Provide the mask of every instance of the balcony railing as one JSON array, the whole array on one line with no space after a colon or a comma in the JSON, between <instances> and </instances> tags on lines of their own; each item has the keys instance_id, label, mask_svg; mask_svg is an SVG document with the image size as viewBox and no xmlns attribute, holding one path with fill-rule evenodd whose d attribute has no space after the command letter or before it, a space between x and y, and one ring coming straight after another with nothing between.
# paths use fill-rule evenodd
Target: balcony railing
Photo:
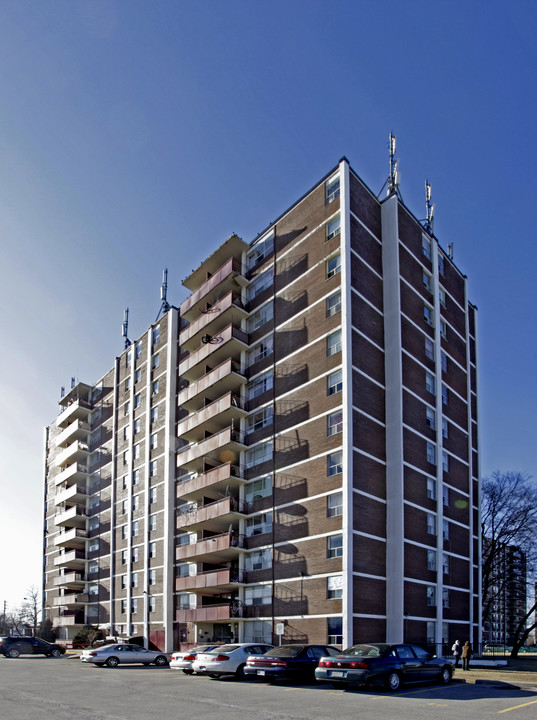
<instances>
[{"instance_id":1,"label":"balcony railing","mask_svg":"<svg viewBox=\"0 0 537 720\"><path fill-rule=\"evenodd\" d=\"M230 316L237 318L242 316L246 317L248 313L243 304L240 298L236 293L231 292L219 300L209 309L202 311L202 315L188 326L180 333L179 342L181 347L189 351L198 346L201 341L201 334L208 332L212 334L218 333L222 328L229 324Z\"/></svg>"},{"instance_id":2,"label":"balcony railing","mask_svg":"<svg viewBox=\"0 0 537 720\"><path fill-rule=\"evenodd\" d=\"M55 578L54 577L53 584L56 587L73 587L81 588L85 586L85 582L81 573L72 572Z\"/></svg>"},{"instance_id":3,"label":"balcony railing","mask_svg":"<svg viewBox=\"0 0 537 720\"><path fill-rule=\"evenodd\" d=\"M60 532L54 539L54 546L60 546L78 548L84 547L89 534L84 530L76 528L71 528L73 529L64 532Z\"/></svg>"},{"instance_id":4,"label":"balcony railing","mask_svg":"<svg viewBox=\"0 0 537 720\"><path fill-rule=\"evenodd\" d=\"M61 472L56 476L54 481L56 486L60 485L61 483L65 483L70 486L74 483L87 477L89 473L89 466L79 463L74 463Z\"/></svg>"},{"instance_id":5,"label":"balcony railing","mask_svg":"<svg viewBox=\"0 0 537 720\"><path fill-rule=\"evenodd\" d=\"M209 390L216 397L222 396L225 392L232 391L237 391L246 380L245 374L246 370L240 363L229 357L219 365L201 376L179 392L178 397L178 405L190 411L198 410L203 407L205 395ZM196 397L204 394L200 399Z\"/></svg>"},{"instance_id":6,"label":"balcony railing","mask_svg":"<svg viewBox=\"0 0 537 720\"><path fill-rule=\"evenodd\" d=\"M219 592L230 589L243 582L243 575L240 571L228 568L221 568L207 571L188 576L176 577L175 588L176 592L201 590Z\"/></svg>"},{"instance_id":7,"label":"balcony railing","mask_svg":"<svg viewBox=\"0 0 537 720\"><path fill-rule=\"evenodd\" d=\"M200 474L189 474L177 479L177 498L185 498L194 497L200 494L200 492L209 487L216 489L220 486L224 489L228 487L233 488L245 483L244 472L240 466L230 463L226 463Z\"/></svg>"},{"instance_id":8,"label":"balcony railing","mask_svg":"<svg viewBox=\"0 0 537 720\"><path fill-rule=\"evenodd\" d=\"M229 392L221 397L206 405L201 409L192 413L178 424L177 435L187 440L199 440L204 434L206 430L214 430L217 421L220 427L231 424L247 414L246 401L238 394L233 392Z\"/></svg>"},{"instance_id":9,"label":"balcony railing","mask_svg":"<svg viewBox=\"0 0 537 720\"><path fill-rule=\"evenodd\" d=\"M235 454L246 447L245 438L242 433L229 427L208 437L205 440L178 448L177 453L177 466L179 467L198 462L197 464L203 463L203 457L215 455L215 457L222 453L225 449L231 449Z\"/></svg>"},{"instance_id":10,"label":"balcony railing","mask_svg":"<svg viewBox=\"0 0 537 720\"><path fill-rule=\"evenodd\" d=\"M233 617L229 601L228 603L219 605L214 605L193 609L185 609L177 608L176 613L175 620L182 623L189 622L202 622L224 620L228 620Z\"/></svg>"},{"instance_id":11,"label":"balcony railing","mask_svg":"<svg viewBox=\"0 0 537 720\"><path fill-rule=\"evenodd\" d=\"M62 411L60 413L56 421L58 426L65 427L76 418L88 418L88 416L91 411L91 405L87 400L79 399L73 402Z\"/></svg>"},{"instance_id":12,"label":"balcony railing","mask_svg":"<svg viewBox=\"0 0 537 720\"><path fill-rule=\"evenodd\" d=\"M208 335L202 339L202 344L182 361L180 362L178 370L180 376L191 379L190 375L195 367L203 362L209 361L215 364L222 362L230 356L239 356L241 351L247 348L249 343L248 334L243 331L234 325L230 324L215 336Z\"/></svg>"},{"instance_id":13,"label":"balcony railing","mask_svg":"<svg viewBox=\"0 0 537 720\"><path fill-rule=\"evenodd\" d=\"M212 529L216 530L219 525L224 526L233 520L234 516L241 515L246 513L246 505L241 501L237 500L231 496L229 496L202 505L195 503L183 506L178 509L177 525L177 529L206 525Z\"/></svg>"},{"instance_id":14,"label":"balcony railing","mask_svg":"<svg viewBox=\"0 0 537 720\"><path fill-rule=\"evenodd\" d=\"M225 561L237 555L235 554L244 548L244 538L242 535L227 532L209 537L187 545L179 545L176 549L176 560L181 561L190 558L197 557L201 560L205 557L214 557L215 561L221 559Z\"/></svg>"},{"instance_id":15,"label":"balcony railing","mask_svg":"<svg viewBox=\"0 0 537 720\"><path fill-rule=\"evenodd\" d=\"M69 594L54 598L53 604L56 606L70 606L81 605L85 604L89 602L89 597L86 593L80 594L77 593L73 594Z\"/></svg>"},{"instance_id":16,"label":"balcony railing","mask_svg":"<svg viewBox=\"0 0 537 720\"><path fill-rule=\"evenodd\" d=\"M62 446L70 439L75 439L79 437L86 437L91 429L90 424L83 420L78 419L71 423L60 433L56 437L53 442L54 446Z\"/></svg>"},{"instance_id":17,"label":"balcony railing","mask_svg":"<svg viewBox=\"0 0 537 720\"><path fill-rule=\"evenodd\" d=\"M64 567L81 568L85 566L86 560L85 552L81 550L71 550L71 551L62 553L54 559L54 565L57 566Z\"/></svg>"},{"instance_id":18,"label":"balcony railing","mask_svg":"<svg viewBox=\"0 0 537 720\"><path fill-rule=\"evenodd\" d=\"M230 258L181 304L180 311L180 315L188 320L194 319L199 311L201 301L210 301L217 291L221 295L234 290L241 286L245 287L249 282L243 275L243 271L242 266L239 260L234 258Z\"/></svg>"},{"instance_id":19,"label":"balcony railing","mask_svg":"<svg viewBox=\"0 0 537 720\"><path fill-rule=\"evenodd\" d=\"M87 519L86 510L81 510L78 506L74 506L64 512L57 515L54 519L55 525L59 526L63 525L69 527L73 527L84 528Z\"/></svg>"}]
</instances>

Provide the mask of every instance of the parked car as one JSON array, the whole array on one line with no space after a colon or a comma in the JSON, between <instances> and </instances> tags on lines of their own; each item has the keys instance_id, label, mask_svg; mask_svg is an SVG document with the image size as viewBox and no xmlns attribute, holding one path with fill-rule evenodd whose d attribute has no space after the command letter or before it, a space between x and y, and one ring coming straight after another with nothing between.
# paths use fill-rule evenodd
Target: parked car
<instances>
[{"instance_id":1,"label":"parked car","mask_svg":"<svg viewBox=\"0 0 537 720\"><path fill-rule=\"evenodd\" d=\"M272 648L262 655L255 655L248 657L244 671L245 675L257 677L266 680L286 679L303 680L314 680L317 666L320 659L325 656L335 656L341 651L333 646L317 645L306 645L284 645Z\"/></svg>"},{"instance_id":2,"label":"parked car","mask_svg":"<svg viewBox=\"0 0 537 720\"><path fill-rule=\"evenodd\" d=\"M223 675L230 674L234 675L238 678L244 677L244 670L247 658L251 655L261 655L274 646L270 644L248 643L236 643L216 647L213 651L204 653L199 653L192 664L192 670L197 673L207 674L211 677L219 677Z\"/></svg>"},{"instance_id":3,"label":"parked car","mask_svg":"<svg viewBox=\"0 0 537 720\"><path fill-rule=\"evenodd\" d=\"M488 643L483 646L482 654L485 655L495 654L498 655L508 655L512 652L512 647L505 644L499 643L496 644Z\"/></svg>"},{"instance_id":4,"label":"parked car","mask_svg":"<svg viewBox=\"0 0 537 720\"><path fill-rule=\"evenodd\" d=\"M194 673L192 666L193 661L196 660L197 654L210 651L217 647L215 644L208 644L206 645L200 645L181 652L174 652L171 656L170 668L182 670L184 673L189 675Z\"/></svg>"},{"instance_id":5,"label":"parked car","mask_svg":"<svg viewBox=\"0 0 537 720\"><path fill-rule=\"evenodd\" d=\"M11 658L16 658L23 654L41 654L51 657L59 657L66 652L65 648L58 644L48 642L40 638L29 637L5 636L0 639L0 652L5 656Z\"/></svg>"},{"instance_id":6,"label":"parked car","mask_svg":"<svg viewBox=\"0 0 537 720\"><path fill-rule=\"evenodd\" d=\"M335 656L322 658L315 672L316 680L338 684L374 684L381 683L390 690L397 691L403 683L423 682L436 680L446 684L452 680L453 666L452 662L442 658L438 658L419 646L411 644L362 643L352 646Z\"/></svg>"},{"instance_id":7,"label":"parked car","mask_svg":"<svg viewBox=\"0 0 537 720\"><path fill-rule=\"evenodd\" d=\"M98 666L102 666L115 667L120 664L142 664L147 666L152 663L158 666L168 666L170 659L169 655L160 651L148 650L135 644L114 643L98 648L83 650L80 657L81 662L92 663Z\"/></svg>"}]
</instances>

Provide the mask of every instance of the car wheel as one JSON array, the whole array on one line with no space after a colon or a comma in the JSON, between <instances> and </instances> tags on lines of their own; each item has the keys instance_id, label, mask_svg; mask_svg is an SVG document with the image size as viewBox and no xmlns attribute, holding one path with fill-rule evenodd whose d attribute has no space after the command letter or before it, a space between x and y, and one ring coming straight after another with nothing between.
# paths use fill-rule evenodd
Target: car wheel
<instances>
[{"instance_id":1,"label":"car wheel","mask_svg":"<svg viewBox=\"0 0 537 720\"><path fill-rule=\"evenodd\" d=\"M9 650L8 655L11 658L17 658L20 656L20 652L18 649L14 648L13 648Z\"/></svg>"},{"instance_id":2,"label":"car wheel","mask_svg":"<svg viewBox=\"0 0 537 720\"><path fill-rule=\"evenodd\" d=\"M235 677L238 679L244 679L248 676L246 676L244 671L245 667L245 664L241 664L237 669L235 673Z\"/></svg>"},{"instance_id":3,"label":"car wheel","mask_svg":"<svg viewBox=\"0 0 537 720\"><path fill-rule=\"evenodd\" d=\"M119 661L117 657L112 656L107 659L105 664L109 667L117 667L119 663Z\"/></svg>"},{"instance_id":4,"label":"car wheel","mask_svg":"<svg viewBox=\"0 0 537 720\"><path fill-rule=\"evenodd\" d=\"M443 684L447 684L451 681L452 673L450 668L446 666L442 670L440 676L441 681Z\"/></svg>"},{"instance_id":5,"label":"car wheel","mask_svg":"<svg viewBox=\"0 0 537 720\"><path fill-rule=\"evenodd\" d=\"M165 666L169 663L166 657L162 655L160 655L155 658L154 663L155 665L160 666Z\"/></svg>"},{"instance_id":6,"label":"car wheel","mask_svg":"<svg viewBox=\"0 0 537 720\"><path fill-rule=\"evenodd\" d=\"M192 669L183 669L183 673L187 675L191 675L195 673L194 672Z\"/></svg>"},{"instance_id":7,"label":"car wheel","mask_svg":"<svg viewBox=\"0 0 537 720\"><path fill-rule=\"evenodd\" d=\"M388 689L393 692L398 690L401 687L402 683L401 677L398 672L393 672L387 674L385 684Z\"/></svg>"},{"instance_id":8,"label":"car wheel","mask_svg":"<svg viewBox=\"0 0 537 720\"><path fill-rule=\"evenodd\" d=\"M51 656L56 658L61 656L61 652L58 648L54 648L51 652L50 654Z\"/></svg>"}]
</instances>

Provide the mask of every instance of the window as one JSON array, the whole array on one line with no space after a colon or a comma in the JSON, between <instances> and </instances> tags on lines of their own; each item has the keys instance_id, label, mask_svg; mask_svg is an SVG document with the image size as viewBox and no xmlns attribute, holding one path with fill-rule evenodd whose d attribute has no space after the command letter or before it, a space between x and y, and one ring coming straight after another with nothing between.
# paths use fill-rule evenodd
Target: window
<instances>
[{"instance_id":1,"label":"window","mask_svg":"<svg viewBox=\"0 0 537 720\"><path fill-rule=\"evenodd\" d=\"M273 252L274 244L274 232L272 231L268 236L258 241L248 253L247 260L248 269L250 269Z\"/></svg>"},{"instance_id":2,"label":"window","mask_svg":"<svg viewBox=\"0 0 537 720\"><path fill-rule=\"evenodd\" d=\"M141 427L141 423L140 419L136 419L134 422L134 433L136 434L140 432Z\"/></svg>"},{"instance_id":3,"label":"window","mask_svg":"<svg viewBox=\"0 0 537 720\"><path fill-rule=\"evenodd\" d=\"M127 393L130 389L131 385L131 380L130 376L125 379L125 390Z\"/></svg>"},{"instance_id":4,"label":"window","mask_svg":"<svg viewBox=\"0 0 537 720\"><path fill-rule=\"evenodd\" d=\"M151 408L151 423L153 423L157 421L159 416L159 410L158 406L156 407Z\"/></svg>"},{"instance_id":5,"label":"window","mask_svg":"<svg viewBox=\"0 0 537 720\"><path fill-rule=\"evenodd\" d=\"M434 343L427 337L425 337L425 355L428 359L433 360L434 360Z\"/></svg>"},{"instance_id":6,"label":"window","mask_svg":"<svg viewBox=\"0 0 537 720\"><path fill-rule=\"evenodd\" d=\"M444 405L448 405L449 396L449 392L447 387L444 385L442 385L442 402Z\"/></svg>"},{"instance_id":7,"label":"window","mask_svg":"<svg viewBox=\"0 0 537 720\"><path fill-rule=\"evenodd\" d=\"M445 259L444 255L440 252L438 254L438 266L439 274L444 275L445 273Z\"/></svg>"},{"instance_id":8,"label":"window","mask_svg":"<svg viewBox=\"0 0 537 720\"><path fill-rule=\"evenodd\" d=\"M272 459L273 450L272 446L272 442L265 442L247 451L245 455L245 467L249 468Z\"/></svg>"},{"instance_id":9,"label":"window","mask_svg":"<svg viewBox=\"0 0 537 720\"><path fill-rule=\"evenodd\" d=\"M137 521L132 522L131 535L134 537L138 535L139 527L139 522Z\"/></svg>"},{"instance_id":10,"label":"window","mask_svg":"<svg viewBox=\"0 0 537 720\"><path fill-rule=\"evenodd\" d=\"M273 319L273 303L271 301L252 314L248 320L247 327L247 332L252 333Z\"/></svg>"},{"instance_id":11,"label":"window","mask_svg":"<svg viewBox=\"0 0 537 720\"><path fill-rule=\"evenodd\" d=\"M432 279L430 275L427 272L423 271L423 283L425 288L430 292L432 291Z\"/></svg>"},{"instance_id":12,"label":"window","mask_svg":"<svg viewBox=\"0 0 537 720\"><path fill-rule=\"evenodd\" d=\"M155 558L157 553L157 549L156 542L150 542L149 545L149 558Z\"/></svg>"},{"instance_id":13,"label":"window","mask_svg":"<svg viewBox=\"0 0 537 720\"><path fill-rule=\"evenodd\" d=\"M154 396L158 394L159 388L159 381L157 380L152 383L151 396Z\"/></svg>"},{"instance_id":14,"label":"window","mask_svg":"<svg viewBox=\"0 0 537 720\"><path fill-rule=\"evenodd\" d=\"M272 531L272 513L263 513L252 518L247 519L246 530L246 536L249 537L266 533Z\"/></svg>"},{"instance_id":15,"label":"window","mask_svg":"<svg viewBox=\"0 0 537 720\"><path fill-rule=\"evenodd\" d=\"M124 415L127 416L129 415L130 411L130 403L131 402L127 401L124 406Z\"/></svg>"},{"instance_id":16,"label":"window","mask_svg":"<svg viewBox=\"0 0 537 720\"><path fill-rule=\"evenodd\" d=\"M343 432L343 411L339 410L335 412L328 415L328 422L327 435L330 436Z\"/></svg>"},{"instance_id":17,"label":"window","mask_svg":"<svg viewBox=\"0 0 537 720\"><path fill-rule=\"evenodd\" d=\"M427 533L431 535L436 535L436 516L431 513L427 513Z\"/></svg>"},{"instance_id":18,"label":"window","mask_svg":"<svg viewBox=\"0 0 537 720\"><path fill-rule=\"evenodd\" d=\"M431 430L435 430L436 428L435 411L431 408L427 406L426 409L426 424Z\"/></svg>"},{"instance_id":19,"label":"window","mask_svg":"<svg viewBox=\"0 0 537 720\"><path fill-rule=\"evenodd\" d=\"M449 575L450 571L450 559L448 554L444 553L443 554L443 563L442 561L443 574L448 575Z\"/></svg>"},{"instance_id":20,"label":"window","mask_svg":"<svg viewBox=\"0 0 537 720\"><path fill-rule=\"evenodd\" d=\"M121 577L121 588L123 589L127 588L127 575L125 574L124 573Z\"/></svg>"},{"instance_id":21,"label":"window","mask_svg":"<svg viewBox=\"0 0 537 720\"><path fill-rule=\"evenodd\" d=\"M341 329L327 336L327 356L329 357L341 351L342 346L341 339Z\"/></svg>"},{"instance_id":22,"label":"window","mask_svg":"<svg viewBox=\"0 0 537 720\"><path fill-rule=\"evenodd\" d=\"M141 394L138 393L134 398L134 408L137 408L141 406Z\"/></svg>"},{"instance_id":23,"label":"window","mask_svg":"<svg viewBox=\"0 0 537 720\"><path fill-rule=\"evenodd\" d=\"M137 341L135 344L135 360L140 358L142 354L142 341Z\"/></svg>"},{"instance_id":24,"label":"window","mask_svg":"<svg viewBox=\"0 0 537 720\"><path fill-rule=\"evenodd\" d=\"M443 588L442 593L443 608L449 608L450 606L449 588Z\"/></svg>"},{"instance_id":25,"label":"window","mask_svg":"<svg viewBox=\"0 0 537 720\"><path fill-rule=\"evenodd\" d=\"M432 500L436 500L436 480L432 478L427 478L427 498Z\"/></svg>"},{"instance_id":26,"label":"window","mask_svg":"<svg viewBox=\"0 0 537 720\"><path fill-rule=\"evenodd\" d=\"M327 459L328 470L327 472L328 476L342 473L342 450L332 453L328 454Z\"/></svg>"},{"instance_id":27,"label":"window","mask_svg":"<svg viewBox=\"0 0 537 720\"><path fill-rule=\"evenodd\" d=\"M88 574L94 574L98 572L99 568L98 562L96 561L91 561L88 565Z\"/></svg>"},{"instance_id":28,"label":"window","mask_svg":"<svg viewBox=\"0 0 537 720\"><path fill-rule=\"evenodd\" d=\"M327 599L338 599L342 598L343 592L343 580L342 575L336 575L334 576L329 576L327 579Z\"/></svg>"},{"instance_id":29,"label":"window","mask_svg":"<svg viewBox=\"0 0 537 720\"><path fill-rule=\"evenodd\" d=\"M270 604L272 599L272 592L271 585L264 585L262 586L245 588L244 595L244 599L245 605L254 605L252 606L266 605Z\"/></svg>"},{"instance_id":30,"label":"window","mask_svg":"<svg viewBox=\"0 0 537 720\"><path fill-rule=\"evenodd\" d=\"M131 601L131 613L133 614L137 613L138 609L138 601L136 598L132 598Z\"/></svg>"},{"instance_id":31,"label":"window","mask_svg":"<svg viewBox=\"0 0 537 720\"><path fill-rule=\"evenodd\" d=\"M148 609L150 613L153 612L155 612L156 608L156 598L152 596L149 596L149 602Z\"/></svg>"},{"instance_id":32,"label":"window","mask_svg":"<svg viewBox=\"0 0 537 720\"><path fill-rule=\"evenodd\" d=\"M342 492L338 492L327 496L327 517L333 517L342 515L342 510L343 496Z\"/></svg>"},{"instance_id":33,"label":"window","mask_svg":"<svg viewBox=\"0 0 537 720\"><path fill-rule=\"evenodd\" d=\"M132 484L135 485L139 483L140 479L140 470L138 469L136 470L134 470L132 474Z\"/></svg>"},{"instance_id":34,"label":"window","mask_svg":"<svg viewBox=\"0 0 537 720\"><path fill-rule=\"evenodd\" d=\"M133 459L135 460L139 459L140 455L140 451L141 445L139 444L137 444L133 446Z\"/></svg>"},{"instance_id":35,"label":"window","mask_svg":"<svg viewBox=\"0 0 537 720\"><path fill-rule=\"evenodd\" d=\"M133 350L129 349L126 354L125 359L126 363L125 363L127 367L131 364L132 360L132 351Z\"/></svg>"},{"instance_id":36,"label":"window","mask_svg":"<svg viewBox=\"0 0 537 720\"><path fill-rule=\"evenodd\" d=\"M153 514L149 516L149 520L148 529L150 531L156 531L157 527L157 515Z\"/></svg>"},{"instance_id":37,"label":"window","mask_svg":"<svg viewBox=\"0 0 537 720\"><path fill-rule=\"evenodd\" d=\"M337 393L342 391L342 371L341 369L328 375L327 381L328 389L327 393L329 396Z\"/></svg>"},{"instance_id":38,"label":"window","mask_svg":"<svg viewBox=\"0 0 537 720\"><path fill-rule=\"evenodd\" d=\"M427 462L436 465L436 446L431 443L427 442L426 445L426 452Z\"/></svg>"},{"instance_id":39,"label":"window","mask_svg":"<svg viewBox=\"0 0 537 720\"><path fill-rule=\"evenodd\" d=\"M90 518L88 526L88 529L91 531L95 530L99 528L99 516L95 516Z\"/></svg>"},{"instance_id":40,"label":"window","mask_svg":"<svg viewBox=\"0 0 537 720\"><path fill-rule=\"evenodd\" d=\"M443 338L447 339L447 325L444 320L441 319L440 322L440 333Z\"/></svg>"},{"instance_id":41,"label":"window","mask_svg":"<svg viewBox=\"0 0 537 720\"><path fill-rule=\"evenodd\" d=\"M158 446L158 437L156 433L152 433L150 437L150 449L153 450L157 448Z\"/></svg>"},{"instance_id":42,"label":"window","mask_svg":"<svg viewBox=\"0 0 537 720\"><path fill-rule=\"evenodd\" d=\"M160 340L160 325L156 325L152 330L152 344L157 344Z\"/></svg>"},{"instance_id":43,"label":"window","mask_svg":"<svg viewBox=\"0 0 537 720\"><path fill-rule=\"evenodd\" d=\"M149 503L152 504L156 503L157 497L157 488L151 488L149 494Z\"/></svg>"},{"instance_id":44,"label":"window","mask_svg":"<svg viewBox=\"0 0 537 720\"><path fill-rule=\"evenodd\" d=\"M343 553L343 536L340 534L336 535L332 535L327 538L327 558L333 558L342 557Z\"/></svg>"},{"instance_id":45,"label":"window","mask_svg":"<svg viewBox=\"0 0 537 720\"><path fill-rule=\"evenodd\" d=\"M141 378L141 369L137 369L135 372L135 383L136 383L140 382Z\"/></svg>"},{"instance_id":46,"label":"window","mask_svg":"<svg viewBox=\"0 0 537 720\"><path fill-rule=\"evenodd\" d=\"M253 432L262 428L272 423L273 414L273 410L272 406L267 406L253 413L248 417L247 424L248 432Z\"/></svg>"},{"instance_id":47,"label":"window","mask_svg":"<svg viewBox=\"0 0 537 720\"><path fill-rule=\"evenodd\" d=\"M431 326L433 326L433 312L431 308L425 304L424 309L424 318L427 323Z\"/></svg>"},{"instance_id":48,"label":"window","mask_svg":"<svg viewBox=\"0 0 537 720\"><path fill-rule=\"evenodd\" d=\"M443 536L443 540L445 540L449 541L450 537L450 530L449 523L448 521L444 519L443 522L443 533L442 531Z\"/></svg>"},{"instance_id":49,"label":"window","mask_svg":"<svg viewBox=\"0 0 537 720\"><path fill-rule=\"evenodd\" d=\"M441 367L442 371L447 372L448 368L447 357L446 353L442 351L441 354Z\"/></svg>"},{"instance_id":50,"label":"window","mask_svg":"<svg viewBox=\"0 0 537 720\"><path fill-rule=\"evenodd\" d=\"M136 547L132 549L132 553L131 558L132 562L134 563L138 561L138 547Z\"/></svg>"},{"instance_id":51,"label":"window","mask_svg":"<svg viewBox=\"0 0 537 720\"><path fill-rule=\"evenodd\" d=\"M446 303L446 295L445 291L441 288L439 288L438 295L440 304L445 307Z\"/></svg>"},{"instance_id":52,"label":"window","mask_svg":"<svg viewBox=\"0 0 537 720\"><path fill-rule=\"evenodd\" d=\"M336 314L341 311L341 292L337 290L337 292L329 296L326 301L326 317L330 317Z\"/></svg>"},{"instance_id":53,"label":"window","mask_svg":"<svg viewBox=\"0 0 537 720\"><path fill-rule=\"evenodd\" d=\"M272 371L267 371L248 384L247 389L247 398L250 400L273 388L273 375Z\"/></svg>"},{"instance_id":54,"label":"window","mask_svg":"<svg viewBox=\"0 0 537 720\"><path fill-rule=\"evenodd\" d=\"M130 427L128 424L124 426L123 431L123 440L126 441L129 439Z\"/></svg>"},{"instance_id":55,"label":"window","mask_svg":"<svg viewBox=\"0 0 537 720\"><path fill-rule=\"evenodd\" d=\"M123 550L122 553L122 563L123 565L127 564L128 560L128 550Z\"/></svg>"},{"instance_id":56,"label":"window","mask_svg":"<svg viewBox=\"0 0 537 720\"><path fill-rule=\"evenodd\" d=\"M326 240L328 241L340 234L341 228L341 220L339 215L334 219L328 223L327 227L326 236Z\"/></svg>"},{"instance_id":57,"label":"window","mask_svg":"<svg viewBox=\"0 0 537 720\"><path fill-rule=\"evenodd\" d=\"M132 499L132 507L133 511L137 510L139 507L139 495L135 495Z\"/></svg>"},{"instance_id":58,"label":"window","mask_svg":"<svg viewBox=\"0 0 537 720\"><path fill-rule=\"evenodd\" d=\"M430 373L426 371L425 376L425 384L426 390L432 394L435 394L435 380L434 376Z\"/></svg>"},{"instance_id":59,"label":"window","mask_svg":"<svg viewBox=\"0 0 537 720\"><path fill-rule=\"evenodd\" d=\"M158 469L158 460L154 460L150 462L150 477L153 477L157 475Z\"/></svg>"},{"instance_id":60,"label":"window","mask_svg":"<svg viewBox=\"0 0 537 720\"><path fill-rule=\"evenodd\" d=\"M245 498L246 502L251 502L271 495L272 491L272 476L270 475L265 477L251 482L246 486L245 493Z\"/></svg>"},{"instance_id":61,"label":"window","mask_svg":"<svg viewBox=\"0 0 537 720\"><path fill-rule=\"evenodd\" d=\"M88 551L91 552L98 551L99 549L99 540L100 539L97 538L90 540L88 546Z\"/></svg>"},{"instance_id":62,"label":"window","mask_svg":"<svg viewBox=\"0 0 537 720\"><path fill-rule=\"evenodd\" d=\"M126 613L127 609L127 601L126 599L122 599L121 602L121 613L124 614Z\"/></svg>"},{"instance_id":63,"label":"window","mask_svg":"<svg viewBox=\"0 0 537 720\"><path fill-rule=\"evenodd\" d=\"M325 185L326 191L326 204L329 204L340 196L340 180L339 175L327 181Z\"/></svg>"},{"instance_id":64,"label":"window","mask_svg":"<svg viewBox=\"0 0 537 720\"><path fill-rule=\"evenodd\" d=\"M343 622L341 617L336 617L330 618L330 616L327 620L327 628L328 644L342 644L343 640L343 632L342 628Z\"/></svg>"},{"instance_id":65,"label":"window","mask_svg":"<svg viewBox=\"0 0 537 720\"><path fill-rule=\"evenodd\" d=\"M449 487L445 485L444 484L442 489L443 493L443 504L445 507L449 507L450 501L450 496Z\"/></svg>"},{"instance_id":66,"label":"window","mask_svg":"<svg viewBox=\"0 0 537 720\"><path fill-rule=\"evenodd\" d=\"M341 269L341 256L339 252L337 254L329 258L326 262L326 275L327 279L331 278L340 273Z\"/></svg>"},{"instance_id":67,"label":"window","mask_svg":"<svg viewBox=\"0 0 537 720\"><path fill-rule=\"evenodd\" d=\"M428 585L426 589L427 605L427 606L432 607L436 606L436 587L434 586Z\"/></svg>"},{"instance_id":68,"label":"window","mask_svg":"<svg viewBox=\"0 0 537 720\"><path fill-rule=\"evenodd\" d=\"M99 585L97 584L93 584L89 585L89 594L92 595L98 595L99 593Z\"/></svg>"},{"instance_id":69,"label":"window","mask_svg":"<svg viewBox=\"0 0 537 720\"><path fill-rule=\"evenodd\" d=\"M138 573L132 573L131 576L131 588L137 588L138 586Z\"/></svg>"},{"instance_id":70,"label":"window","mask_svg":"<svg viewBox=\"0 0 537 720\"><path fill-rule=\"evenodd\" d=\"M152 369L154 370L158 368L160 363L160 357L159 353L157 353L153 356L152 361Z\"/></svg>"},{"instance_id":71,"label":"window","mask_svg":"<svg viewBox=\"0 0 537 720\"><path fill-rule=\"evenodd\" d=\"M245 560L245 567L247 571L263 570L272 566L272 553L271 549L264 549L262 550L258 550L248 554Z\"/></svg>"},{"instance_id":72,"label":"window","mask_svg":"<svg viewBox=\"0 0 537 720\"><path fill-rule=\"evenodd\" d=\"M249 352L248 357L248 364L252 365L261 360L269 355L273 353L273 336L270 336L264 340L257 345Z\"/></svg>"},{"instance_id":73,"label":"window","mask_svg":"<svg viewBox=\"0 0 537 720\"><path fill-rule=\"evenodd\" d=\"M270 269L256 276L252 281L248 288L248 299L251 301L262 292L273 284L273 270L271 267Z\"/></svg>"},{"instance_id":74,"label":"window","mask_svg":"<svg viewBox=\"0 0 537 720\"><path fill-rule=\"evenodd\" d=\"M424 256L430 260L431 258L431 243L430 239L423 235L422 236L422 252Z\"/></svg>"},{"instance_id":75,"label":"window","mask_svg":"<svg viewBox=\"0 0 537 720\"><path fill-rule=\"evenodd\" d=\"M442 453L442 466L443 472L449 472L449 458L448 454L444 451Z\"/></svg>"},{"instance_id":76,"label":"window","mask_svg":"<svg viewBox=\"0 0 537 720\"><path fill-rule=\"evenodd\" d=\"M156 570L154 569L150 569L148 575L148 581L149 585L155 585L156 583Z\"/></svg>"},{"instance_id":77,"label":"window","mask_svg":"<svg viewBox=\"0 0 537 720\"><path fill-rule=\"evenodd\" d=\"M436 562L436 551L432 550L428 550L427 553L427 569L430 571L436 571L437 567Z\"/></svg>"},{"instance_id":78,"label":"window","mask_svg":"<svg viewBox=\"0 0 537 720\"><path fill-rule=\"evenodd\" d=\"M435 633L435 622L433 621L427 621L426 626L426 631L427 643L433 645L431 644L435 644L436 640Z\"/></svg>"},{"instance_id":79,"label":"window","mask_svg":"<svg viewBox=\"0 0 537 720\"><path fill-rule=\"evenodd\" d=\"M191 563L184 563L177 566L176 573L178 577L187 577L192 576L196 574L196 568L195 564Z\"/></svg>"}]
</instances>

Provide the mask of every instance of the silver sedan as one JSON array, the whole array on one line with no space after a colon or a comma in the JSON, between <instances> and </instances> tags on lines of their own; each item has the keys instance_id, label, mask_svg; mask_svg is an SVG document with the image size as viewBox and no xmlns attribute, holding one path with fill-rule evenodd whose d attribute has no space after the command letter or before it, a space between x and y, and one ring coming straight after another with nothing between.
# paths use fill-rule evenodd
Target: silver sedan
<instances>
[{"instance_id":1,"label":"silver sedan","mask_svg":"<svg viewBox=\"0 0 537 720\"><path fill-rule=\"evenodd\" d=\"M170 659L169 655L160 651L146 650L145 648L131 644L112 644L97 648L84 650L80 656L81 662L92 663L98 666L102 666L115 667L120 664L142 664L147 666L152 663L158 666L168 666Z\"/></svg>"}]
</instances>

